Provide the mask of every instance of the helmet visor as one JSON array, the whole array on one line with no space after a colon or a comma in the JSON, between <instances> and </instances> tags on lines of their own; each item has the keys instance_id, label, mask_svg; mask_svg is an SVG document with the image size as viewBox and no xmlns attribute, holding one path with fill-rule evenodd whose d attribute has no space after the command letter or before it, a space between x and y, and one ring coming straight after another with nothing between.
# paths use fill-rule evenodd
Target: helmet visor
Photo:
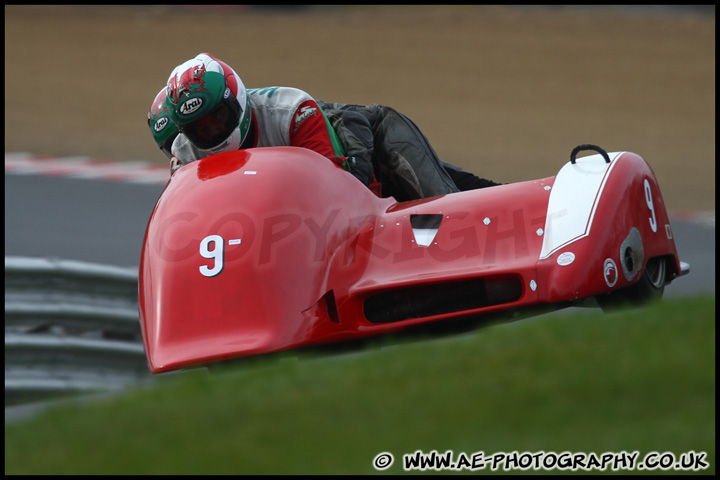
<instances>
[{"instance_id":1,"label":"helmet visor","mask_svg":"<svg viewBox=\"0 0 720 480\"><path fill-rule=\"evenodd\" d=\"M234 129L238 127L240 118L240 111L239 106L233 98L233 102L223 101L213 110L181 128L183 132L194 145L201 149L210 149L217 146L230 136Z\"/></svg>"}]
</instances>

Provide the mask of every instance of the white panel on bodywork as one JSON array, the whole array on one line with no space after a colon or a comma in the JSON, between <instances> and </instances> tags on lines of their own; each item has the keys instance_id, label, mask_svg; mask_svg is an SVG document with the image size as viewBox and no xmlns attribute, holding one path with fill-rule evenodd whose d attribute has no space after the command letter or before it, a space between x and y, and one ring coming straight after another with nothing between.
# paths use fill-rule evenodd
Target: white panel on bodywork
<instances>
[{"instance_id":1,"label":"white panel on bodywork","mask_svg":"<svg viewBox=\"0 0 720 480\"><path fill-rule=\"evenodd\" d=\"M418 245L422 246L427 247L431 245L437 233L438 229L436 228L413 228L414 237Z\"/></svg>"},{"instance_id":2,"label":"white panel on bodywork","mask_svg":"<svg viewBox=\"0 0 720 480\"><path fill-rule=\"evenodd\" d=\"M568 162L559 172L555 178L549 200L542 247L539 259L545 259L561 248L589 234L597 204L609 174L615 164L615 159L625 152L614 152L608 154L612 162L608 164L602 156L598 154L577 159L575 164Z\"/></svg>"}]
</instances>

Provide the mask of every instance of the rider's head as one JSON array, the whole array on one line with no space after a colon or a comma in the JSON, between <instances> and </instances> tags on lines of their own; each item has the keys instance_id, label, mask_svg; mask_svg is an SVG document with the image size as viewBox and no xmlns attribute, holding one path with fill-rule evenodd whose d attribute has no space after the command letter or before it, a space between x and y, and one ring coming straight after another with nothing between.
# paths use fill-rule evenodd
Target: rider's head
<instances>
[{"instance_id":1,"label":"rider's head","mask_svg":"<svg viewBox=\"0 0 720 480\"><path fill-rule=\"evenodd\" d=\"M166 102L166 88L163 88L156 96L148 114L148 123L152 136L159 147L170 159L171 155L171 146L179 132L177 127L170 118L170 112Z\"/></svg>"},{"instance_id":2,"label":"rider's head","mask_svg":"<svg viewBox=\"0 0 720 480\"><path fill-rule=\"evenodd\" d=\"M250 127L251 117L251 109L246 90L240 78L230 66L208 54L203 53L175 68L168 79L167 88L167 102L170 108L171 118L182 132L195 147L213 154L238 149L246 137Z\"/></svg>"}]
</instances>

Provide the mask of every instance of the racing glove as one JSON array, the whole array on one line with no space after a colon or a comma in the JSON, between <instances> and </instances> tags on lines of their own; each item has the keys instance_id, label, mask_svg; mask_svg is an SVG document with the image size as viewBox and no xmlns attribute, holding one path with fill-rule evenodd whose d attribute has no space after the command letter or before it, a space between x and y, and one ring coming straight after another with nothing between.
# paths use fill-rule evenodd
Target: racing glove
<instances>
[{"instance_id":1,"label":"racing glove","mask_svg":"<svg viewBox=\"0 0 720 480\"><path fill-rule=\"evenodd\" d=\"M350 173L366 186L369 186L374 177L373 167L371 161L367 159L357 156L345 157L350 167Z\"/></svg>"}]
</instances>

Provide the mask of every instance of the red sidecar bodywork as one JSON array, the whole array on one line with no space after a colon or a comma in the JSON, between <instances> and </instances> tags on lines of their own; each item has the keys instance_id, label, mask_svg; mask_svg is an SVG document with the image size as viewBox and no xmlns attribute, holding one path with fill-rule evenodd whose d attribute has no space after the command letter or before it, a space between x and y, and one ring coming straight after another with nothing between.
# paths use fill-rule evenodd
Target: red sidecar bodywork
<instances>
[{"instance_id":1,"label":"red sidecar bodywork","mask_svg":"<svg viewBox=\"0 0 720 480\"><path fill-rule=\"evenodd\" d=\"M556 176L407 202L377 197L347 172L310 150L288 146L244 150L217 155L183 166L171 177L150 218L143 245L139 276L140 319L149 368L154 373L298 347L357 338L397 330L411 325L474 316L535 305L558 305L620 291L640 281L650 260L661 261L667 273L661 281L665 284L688 269L679 261L666 210L654 173L642 158L630 152L612 152L607 160L596 154L567 163Z\"/></svg>"}]
</instances>

